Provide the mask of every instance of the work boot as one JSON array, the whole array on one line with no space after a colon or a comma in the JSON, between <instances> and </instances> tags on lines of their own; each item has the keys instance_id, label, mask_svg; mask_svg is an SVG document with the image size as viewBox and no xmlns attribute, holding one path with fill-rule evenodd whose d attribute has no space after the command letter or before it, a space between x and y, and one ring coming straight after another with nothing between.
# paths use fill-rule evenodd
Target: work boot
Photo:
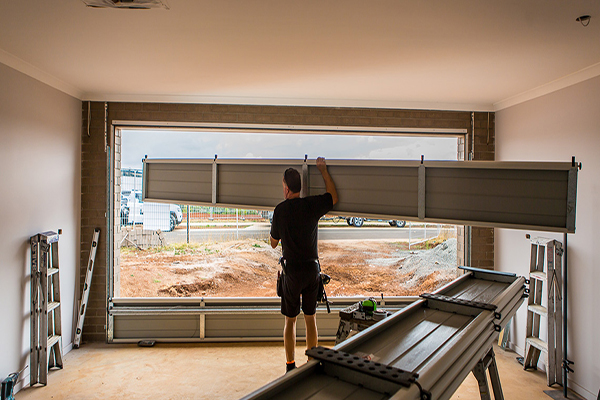
<instances>
[{"instance_id":1,"label":"work boot","mask_svg":"<svg viewBox=\"0 0 600 400\"><path fill-rule=\"evenodd\" d=\"M291 362L287 362L286 365L286 374L296 368L295 360Z\"/></svg>"}]
</instances>

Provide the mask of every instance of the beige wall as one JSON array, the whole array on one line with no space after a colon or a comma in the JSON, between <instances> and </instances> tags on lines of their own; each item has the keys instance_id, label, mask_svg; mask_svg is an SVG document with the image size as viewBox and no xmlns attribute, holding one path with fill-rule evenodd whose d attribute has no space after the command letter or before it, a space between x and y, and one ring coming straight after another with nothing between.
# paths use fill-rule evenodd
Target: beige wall
<instances>
[{"instance_id":1,"label":"beige wall","mask_svg":"<svg viewBox=\"0 0 600 400\"><path fill-rule=\"evenodd\" d=\"M60 272L62 304L63 347L69 348L72 341L73 318L77 268L79 263L80 198L80 162L81 102L0 63L0 191L0 302L2 306L2 327L0 334L0 380L29 363L30 334L29 319L30 304L29 265L29 237L39 232L62 229L59 245ZM29 368L24 374L29 376Z\"/></svg>"},{"instance_id":2,"label":"beige wall","mask_svg":"<svg viewBox=\"0 0 600 400\"><path fill-rule=\"evenodd\" d=\"M497 112L496 117L496 158L500 161L522 160L533 161L569 161L573 155L584 165L579 174L577 202L576 233L568 236L569 293L568 326L569 331L568 358L575 362L575 373L569 376L574 389L589 399L596 399L600 384L600 264L598 253L600 245L600 130L600 76L528 102ZM529 255L530 245L523 231L496 229L495 259L496 269L527 275L529 270ZM521 354L524 348L526 316L526 309L522 306L517 315L514 333L511 339ZM564 236L532 231L532 235L550 237L562 241Z\"/></svg>"}]
</instances>

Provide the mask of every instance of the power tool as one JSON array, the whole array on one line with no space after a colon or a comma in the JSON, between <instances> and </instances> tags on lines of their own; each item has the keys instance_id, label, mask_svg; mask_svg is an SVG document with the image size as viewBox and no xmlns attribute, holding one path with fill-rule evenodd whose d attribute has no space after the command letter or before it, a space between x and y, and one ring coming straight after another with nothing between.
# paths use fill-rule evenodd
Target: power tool
<instances>
[{"instance_id":1,"label":"power tool","mask_svg":"<svg viewBox=\"0 0 600 400\"><path fill-rule=\"evenodd\" d=\"M392 313L382 309L377 309L377 300L373 297L369 297L350 306L344 309L339 311L340 322L336 336L336 344L340 343L349 337L353 334L357 333L392 315Z\"/></svg>"},{"instance_id":2,"label":"power tool","mask_svg":"<svg viewBox=\"0 0 600 400\"><path fill-rule=\"evenodd\" d=\"M372 316L374 312L375 312L377 308L377 304L376 300L372 297L369 298L364 300L359 304L359 311L362 312L366 313L366 315Z\"/></svg>"},{"instance_id":3,"label":"power tool","mask_svg":"<svg viewBox=\"0 0 600 400\"><path fill-rule=\"evenodd\" d=\"M1 400L15 400L13 390L18 381L19 376L27 367L26 365L23 369L18 372L12 373L5 379L2 381L1 392Z\"/></svg>"},{"instance_id":4,"label":"power tool","mask_svg":"<svg viewBox=\"0 0 600 400\"><path fill-rule=\"evenodd\" d=\"M319 294L317 300L320 302L324 302L327 308L327 312L329 313L331 312L330 305L333 303L329 301L325 290L325 286L329 283L331 279L330 276L324 273L320 273L320 277L321 279L319 287Z\"/></svg>"}]
</instances>

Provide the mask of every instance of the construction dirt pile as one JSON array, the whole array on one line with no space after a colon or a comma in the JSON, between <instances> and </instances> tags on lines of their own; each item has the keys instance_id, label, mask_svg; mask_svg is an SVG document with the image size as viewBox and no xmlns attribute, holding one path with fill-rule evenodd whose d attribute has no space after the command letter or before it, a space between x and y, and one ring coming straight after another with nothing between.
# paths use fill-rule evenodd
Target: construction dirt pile
<instances>
[{"instance_id":1,"label":"construction dirt pile","mask_svg":"<svg viewBox=\"0 0 600 400\"><path fill-rule=\"evenodd\" d=\"M250 239L220 243L174 246L144 250L121 248L120 277L120 297L275 297L275 288L281 248L273 249L264 241ZM319 241L321 269L332 278L327 290L329 296L381 296L415 295L432 291L457 277L456 239L452 238L438 244L434 242L422 244L420 250L408 249L407 242L357 241Z\"/></svg>"}]
</instances>

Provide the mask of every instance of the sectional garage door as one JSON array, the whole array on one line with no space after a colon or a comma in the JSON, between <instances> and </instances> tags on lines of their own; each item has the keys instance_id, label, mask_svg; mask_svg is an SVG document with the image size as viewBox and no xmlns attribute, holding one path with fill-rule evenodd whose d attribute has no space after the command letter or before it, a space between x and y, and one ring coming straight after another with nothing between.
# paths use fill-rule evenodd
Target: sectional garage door
<instances>
[{"instance_id":1,"label":"sectional garage door","mask_svg":"<svg viewBox=\"0 0 600 400\"><path fill-rule=\"evenodd\" d=\"M477 161L457 162L382 161L330 160L328 164L330 173L336 184L339 200L332 214L467 225L530 229L573 233L575 229L577 170L573 163L494 162ZM144 164L144 182L143 195L145 201L221 206L251 209L273 209L282 199L282 176L285 169L292 166L302 171L304 195L324 193L325 187L314 160L269 160L145 159Z\"/></svg>"},{"instance_id":2,"label":"sectional garage door","mask_svg":"<svg viewBox=\"0 0 600 400\"><path fill-rule=\"evenodd\" d=\"M573 233L575 228L577 169L574 163L491 162L473 161L465 162L328 160L329 171L336 184L339 196L333 214L389 219L565 232ZM300 169L303 180L303 195L324 193L325 187L314 160L238 160L214 159L144 159L143 201L271 210L282 200L282 178L284 170L291 166ZM281 340L281 317L278 311L278 298L265 299L112 299L109 303L109 342L136 341L143 338L176 341ZM324 337L334 337L338 319L337 311L357 300L336 298L335 309L329 315L320 310L320 328ZM397 309L404 307L409 299L387 299L386 308Z\"/></svg>"}]
</instances>

